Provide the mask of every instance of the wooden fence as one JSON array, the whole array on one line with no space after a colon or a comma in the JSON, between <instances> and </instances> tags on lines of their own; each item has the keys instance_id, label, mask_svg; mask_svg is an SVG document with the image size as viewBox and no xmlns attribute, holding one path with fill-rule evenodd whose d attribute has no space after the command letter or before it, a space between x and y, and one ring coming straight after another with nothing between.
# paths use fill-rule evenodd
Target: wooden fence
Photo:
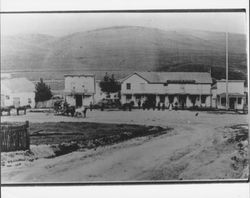
<instances>
[{"instance_id":1,"label":"wooden fence","mask_svg":"<svg viewBox=\"0 0 250 198\"><path fill-rule=\"evenodd\" d=\"M29 123L27 120L26 123L22 125L18 124L1 123L1 130L0 134L1 140L1 152L15 151L22 150L29 150L30 146L29 127Z\"/></svg>"}]
</instances>

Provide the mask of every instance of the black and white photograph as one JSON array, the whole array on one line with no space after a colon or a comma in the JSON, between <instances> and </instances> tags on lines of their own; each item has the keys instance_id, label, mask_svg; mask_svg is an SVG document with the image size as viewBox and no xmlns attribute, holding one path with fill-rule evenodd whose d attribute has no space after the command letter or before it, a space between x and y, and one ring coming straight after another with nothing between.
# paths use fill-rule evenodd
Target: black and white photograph
<instances>
[{"instance_id":1,"label":"black and white photograph","mask_svg":"<svg viewBox=\"0 0 250 198\"><path fill-rule=\"evenodd\" d=\"M1 13L1 184L45 184L160 183L249 181L249 119L248 115L249 73L247 62L247 30L246 11L242 9L226 10L214 10L138 11L48 12Z\"/></svg>"}]
</instances>

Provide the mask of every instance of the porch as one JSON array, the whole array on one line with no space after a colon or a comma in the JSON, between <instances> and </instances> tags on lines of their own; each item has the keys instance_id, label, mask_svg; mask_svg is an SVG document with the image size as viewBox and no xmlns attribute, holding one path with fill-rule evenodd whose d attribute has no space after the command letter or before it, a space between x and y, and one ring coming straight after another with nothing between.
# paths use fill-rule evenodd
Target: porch
<instances>
[{"instance_id":1,"label":"porch","mask_svg":"<svg viewBox=\"0 0 250 198\"><path fill-rule=\"evenodd\" d=\"M228 96L229 101L228 102L228 106L230 110L242 110L244 105L245 96L244 94L236 93L229 93ZM218 109L226 109L226 93L222 93L218 95L217 96L216 105Z\"/></svg>"}]
</instances>

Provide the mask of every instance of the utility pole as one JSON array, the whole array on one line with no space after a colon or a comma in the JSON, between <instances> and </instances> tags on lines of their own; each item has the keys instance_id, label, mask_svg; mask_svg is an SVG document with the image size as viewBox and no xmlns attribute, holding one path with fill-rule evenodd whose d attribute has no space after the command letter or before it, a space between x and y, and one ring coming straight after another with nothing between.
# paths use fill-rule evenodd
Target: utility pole
<instances>
[{"instance_id":1,"label":"utility pole","mask_svg":"<svg viewBox=\"0 0 250 198\"><path fill-rule=\"evenodd\" d=\"M229 108L229 104L228 91L228 32L226 32L226 110L230 109Z\"/></svg>"}]
</instances>

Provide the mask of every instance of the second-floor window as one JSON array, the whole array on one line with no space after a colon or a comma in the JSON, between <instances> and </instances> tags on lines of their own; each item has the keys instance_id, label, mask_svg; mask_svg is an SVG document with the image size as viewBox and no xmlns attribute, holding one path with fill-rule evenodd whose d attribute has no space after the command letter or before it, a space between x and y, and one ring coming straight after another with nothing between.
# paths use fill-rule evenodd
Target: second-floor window
<instances>
[{"instance_id":1,"label":"second-floor window","mask_svg":"<svg viewBox=\"0 0 250 198\"><path fill-rule=\"evenodd\" d=\"M127 90L131 90L131 83L126 83L126 88Z\"/></svg>"}]
</instances>

